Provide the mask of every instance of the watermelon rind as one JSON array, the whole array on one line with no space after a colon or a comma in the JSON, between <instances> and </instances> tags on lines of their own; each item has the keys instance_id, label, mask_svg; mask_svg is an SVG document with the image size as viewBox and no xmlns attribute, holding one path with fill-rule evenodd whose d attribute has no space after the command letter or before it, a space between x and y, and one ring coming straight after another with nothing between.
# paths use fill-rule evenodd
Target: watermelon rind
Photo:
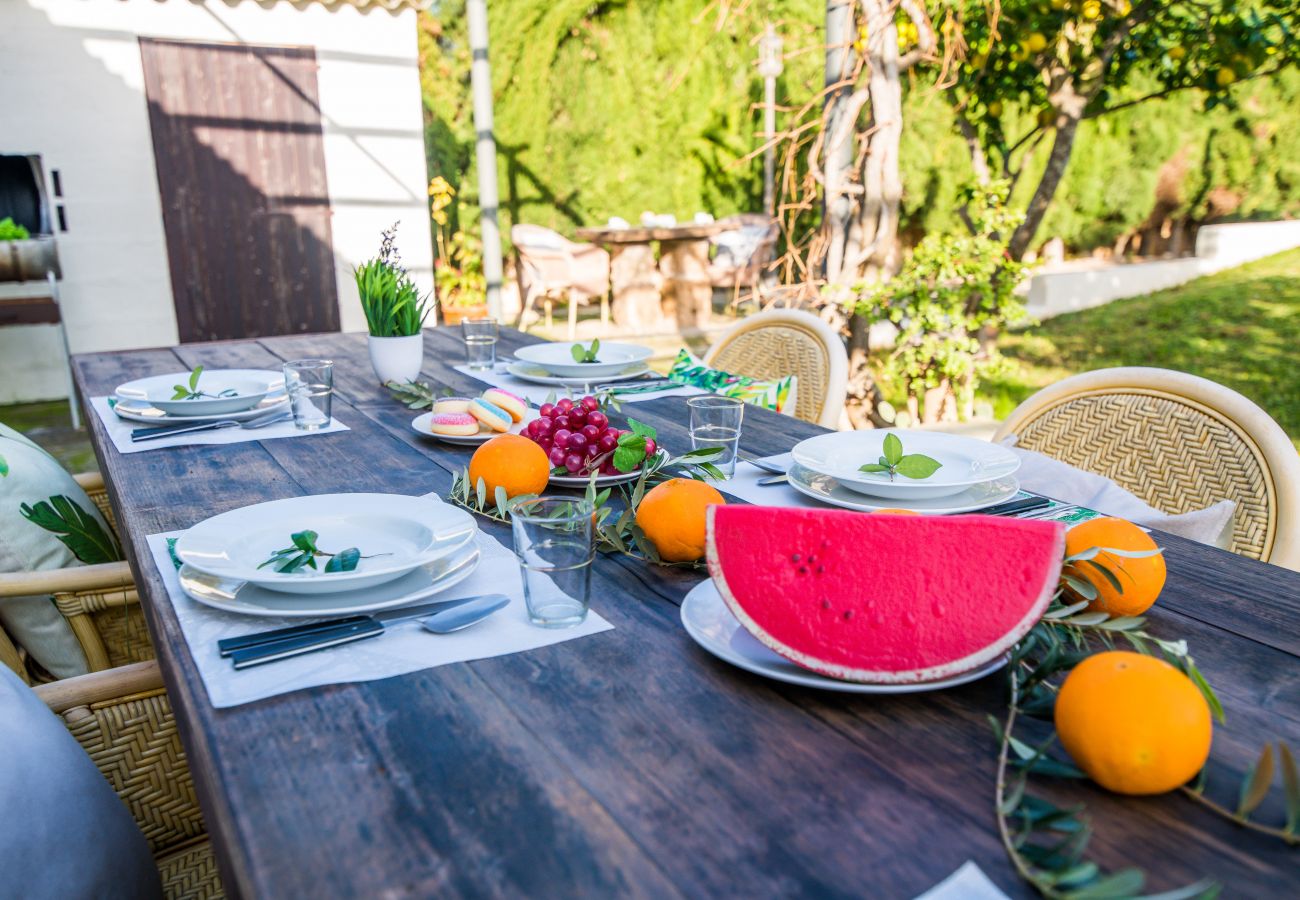
<instances>
[{"instance_id":1,"label":"watermelon rind","mask_svg":"<svg viewBox=\"0 0 1300 900\"><path fill-rule=\"evenodd\" d=\"M748 632L765 646L796 664L830 678L844 681L868 684L914 684L950 679L986 665L1003 656L1042 618L1058 589L1061 564L1065 554L1065 527L1057 523L1034 523L1054 526L1055 536L1049 564L1044 565L1040 584L1023 616L998 638L966 655L935 665L906 669L880 669L858 668L834 663L790 646L775 637L759 624L745 608L727 581L715 540L715 513L718 507L709 507L707 514L706 558L709 572L726 606ZM826 511L835 516L847 515L839 511Z\"/></svg>"}]
</instances>

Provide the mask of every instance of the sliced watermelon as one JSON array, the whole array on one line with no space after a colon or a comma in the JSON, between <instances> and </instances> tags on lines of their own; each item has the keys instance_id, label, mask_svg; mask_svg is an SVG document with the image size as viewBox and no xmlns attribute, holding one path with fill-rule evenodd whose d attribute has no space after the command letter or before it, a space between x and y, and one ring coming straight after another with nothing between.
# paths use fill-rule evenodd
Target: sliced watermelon
<instances>
[{"instance_id":1,"label":"sliced watermelon","mask_svg":"<svg viewBox=\"0 0 1300 900\"><path fill-rule=\"evenodd\" d=\"M828 677L863 683L916 683L952 677L985 664L1002 655L1040 619L1057 588L1064 551L1065 528L1062 524L973 515L949 517L867 515L846 511L719 505L708 507L707 561L710 573L730 610L754 637L789 660Z\"/></svg>"}]
</instances>

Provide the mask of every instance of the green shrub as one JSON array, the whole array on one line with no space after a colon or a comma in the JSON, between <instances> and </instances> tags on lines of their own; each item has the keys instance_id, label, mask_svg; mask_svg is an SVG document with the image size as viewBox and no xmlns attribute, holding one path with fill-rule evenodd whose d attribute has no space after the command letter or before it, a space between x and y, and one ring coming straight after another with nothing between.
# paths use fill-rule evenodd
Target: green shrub
<instances>
[{"instance_id":1,"label":"green shrub","mask_svg":"<svg viewBox=\"0 0 1300 900\"><path fill-rule=\"evenodd\" d=\"M25 227L15 223L11 217L6 217L0 220L0 241L26 240L30 236L28 231Z\"/></svg>"}]
</instances>

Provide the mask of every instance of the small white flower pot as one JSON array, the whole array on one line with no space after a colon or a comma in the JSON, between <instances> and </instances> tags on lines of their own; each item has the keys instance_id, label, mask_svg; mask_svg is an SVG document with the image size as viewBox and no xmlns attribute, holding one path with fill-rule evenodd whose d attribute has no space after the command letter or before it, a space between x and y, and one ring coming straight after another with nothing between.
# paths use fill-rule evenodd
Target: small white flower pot
<instances>
[{"instance_id":1,"label":"small white flower pot","mask_svg":"<svg viewBox=\"0 0 1300 900\"><path fill-rule=\"evenodd\" d=\"M384 337L368 336L368 349L373 368L381 383L392 381L401 384L418 378L422 366L424 351L422 333L413 335L397 337Z\"/></svg>"}]
</instances>

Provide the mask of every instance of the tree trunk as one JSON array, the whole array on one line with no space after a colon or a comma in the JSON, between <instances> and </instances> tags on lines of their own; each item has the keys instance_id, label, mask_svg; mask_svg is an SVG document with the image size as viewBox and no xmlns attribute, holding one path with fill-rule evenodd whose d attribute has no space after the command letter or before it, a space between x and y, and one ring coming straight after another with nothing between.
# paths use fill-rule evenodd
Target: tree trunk
<instances>
[{"instance_id":1,"label":"tree trunk","mask_svg":"<svg viewBox=\"0 0 1300 900\"><path fill-rule=\"evenodd\" d=\"M1063 177L1071 154L1079 123L1079 117L1062 114L1057 116L1057 130L1046 167L1026 211L1025 219L1014 232L1008 247L1008 251L1013 260L1020 261L1029 249Z\"/></svg>"},{"instance_id":2,"label":"tree trunk","mask_svg":"<svg viewBox=\"0 0 1300 900\"><path fill-rule=\"evenodd\" d=\"M823 137L824 212L822 225L826 235L825 277L829 283L841 282L844 265L845 244L852 217L852 198L848 190L854 157L856 127L850 117L856 120L857 108L850 103L853 92L852 85L846 83L853 70L853 0L826 0L826 46L824 66L824 82L827 89Z\"/></svg>"}]
</instances>

